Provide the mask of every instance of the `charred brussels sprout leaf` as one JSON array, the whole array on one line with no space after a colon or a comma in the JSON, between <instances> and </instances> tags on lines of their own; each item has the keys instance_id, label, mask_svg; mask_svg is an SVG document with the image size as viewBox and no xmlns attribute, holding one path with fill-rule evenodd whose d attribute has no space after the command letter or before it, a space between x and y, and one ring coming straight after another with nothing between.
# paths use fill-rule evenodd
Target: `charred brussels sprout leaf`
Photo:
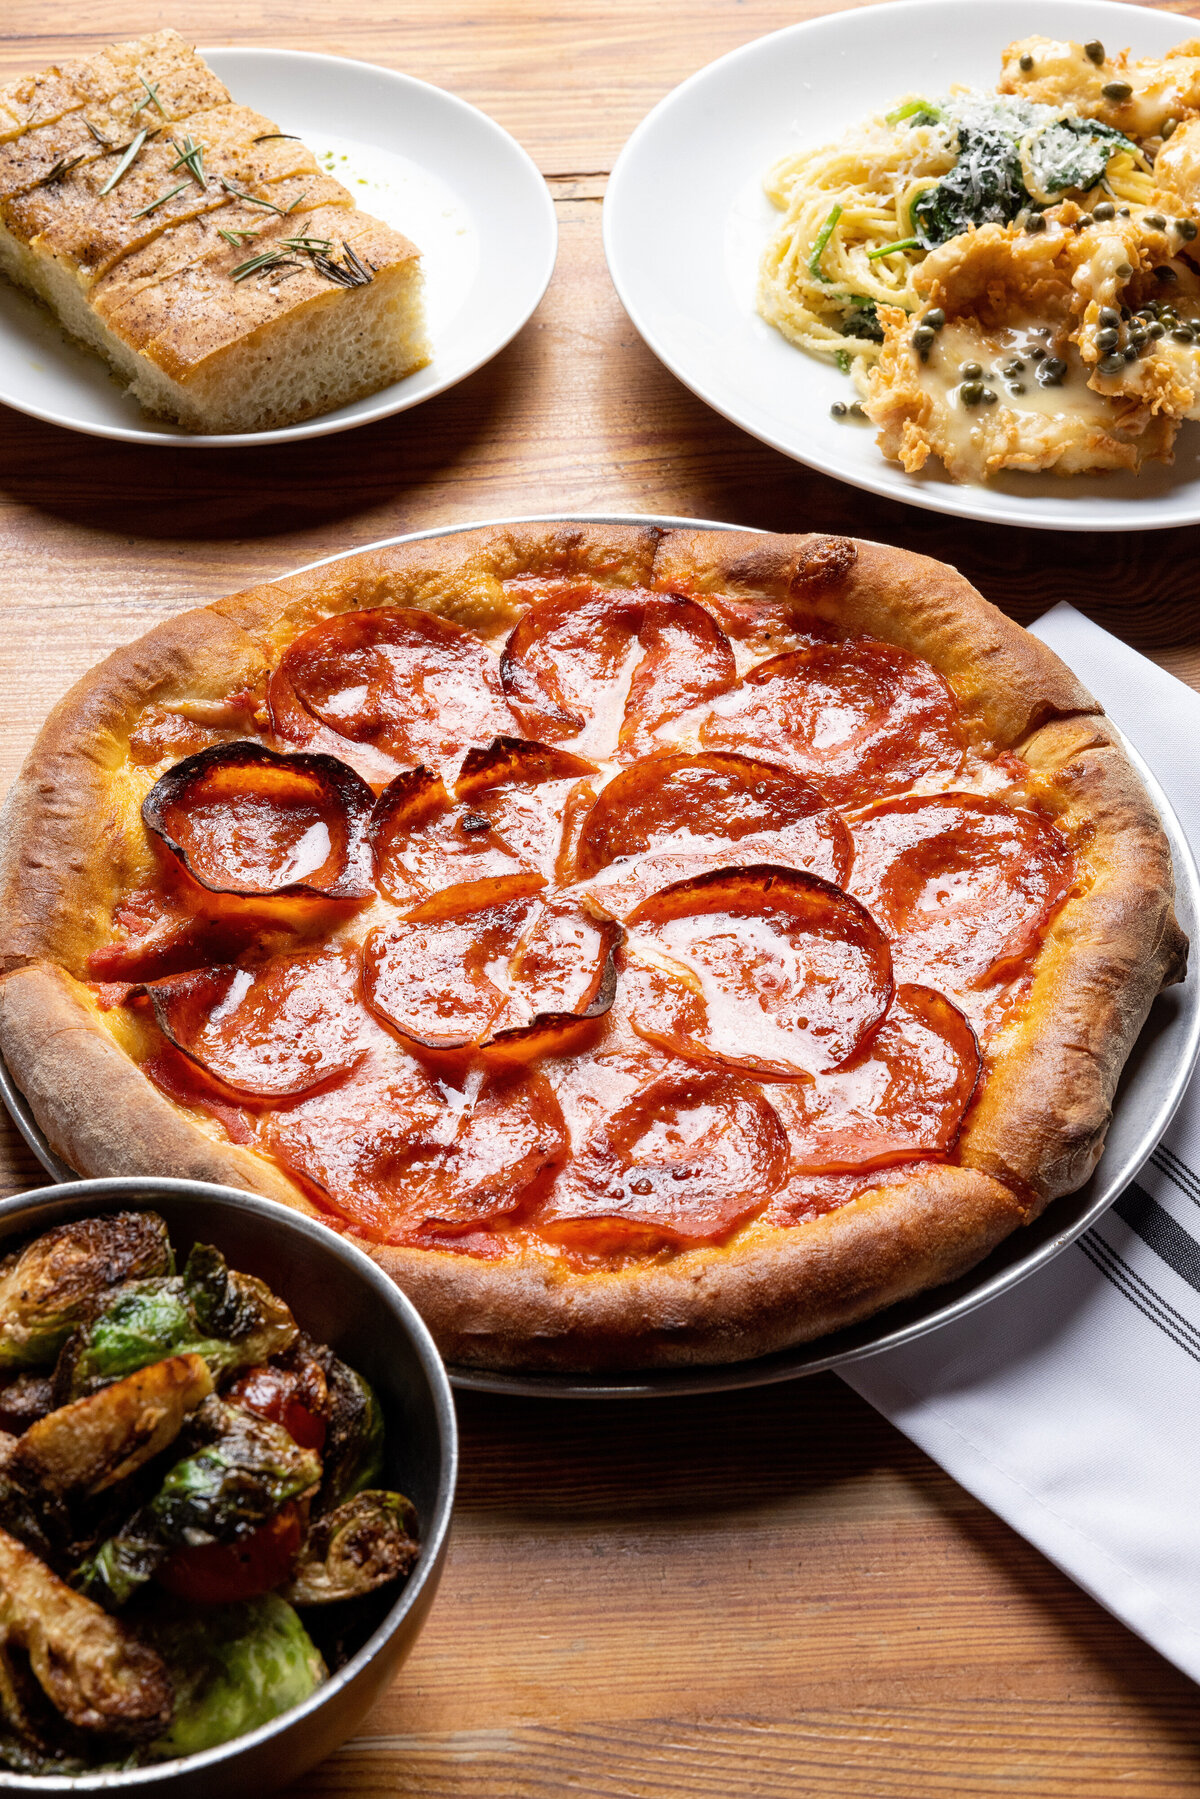
<instances>
[{"instance_id":1,"label":"charred brussels sprout leaf","mask_svg":"<svg viewBox=\"0 0 1200 1799\"><path fill-rule=\"evenodd\" d=\"M298 1330L289 1308L260 1279L230 1270L222 1254L213 1247L197 1244L190 1252L182 1280L198 1324L208 1336L224 1339L236 1347L237 1357L225 1366L248 1366L285 1351L296 1341Z\"/></svg>"},{"instance_id":2,"label":"charred brussels sprout leaf","mask_svg":"<svg viewBox=\"0 0 1200 1799\"><path fill-rule=\"evenodd\" d=\"M100 1308L110 1290L132 1280L168 1275L173 1271L173 1258L164 1222L154 1213L126 1213L70 1222L47 1231L0 1265L0 1368L50 1365L73 1330Z\"/></svg>"},{"instance_id":3,"label":"charred brussels sprout leaf","mask_svg":"<svg viewBox=\"0 0 1200 1799\"><path fill-rule=\"evenodd\" d=\"M168 1730L151 1746L150 1755L157 1760L194 1754L250 1732L307 1699L327 1677L324 1663L293 1608L275 1594L191 1614L169 1614L153 1634L173 1678L176 1695L174 1717Z\"/></svg>"},{"instance_id":4,"label":"charred brussels sprout leaf","mask_svg":"<svg viewBox=\"0 0 1200 1799\"><path fill-rule=\"evenodd\" d=\"M80 1328L65 1345L54 1378L60 1402L80 1398L153 1362L189 1352L202 1355L214 1375L259 1362L288 1348L299 1333L288 1307L255 1278L230 1271L217 1249L196 1245L181 1278L130 1283L117 1292L98 1316Z\"/></svg>"},{"instance_id":5,"label":"charred brussels sprout leaf","mask_svg":"<svg viewBox=\"0 0 1200 1799\"><path fill-rule=\"evenodd\" d=\"M180 1278L131 1283L120 1289L97 1317L80 1328L65 1346L55 1374L56 1393L62 1403L81 1398L148 1365L180 1354L199 1353L215 1373L224 1367L231 1347L218 1339L205 1336L199 1328Z\"/></svg>"},{"instance_id":6,"label":"charred brussels sprout leaf","mask_svg":"<svg viewBox=\"0 0 1200 1799\"><path fill-rule=\"evenodd\" d=\"M230 1543L260 1526L287 1502L314 1488L321 1477L321 1460L314 1452L300 1448L283 1428L242 1409L210 1397L195 1413L195 1427L211 1439L172 1467L157 1494L79 1570L77 1585L94 1600L118 1608L156 1572L173 1548L217 1542Z\"/></svg>"},{"instance_id":7,"label":"charred brussels sprout leaf","mask_svg":"<svg viewBox=\"0 0 1200 1799\"><path fill-rule=\"evenodd\" d=\"M315 1509L326 1513L376 1482L382 1469L384 1437L383 1413L373 1389L365 1379L327 1350L323 1362L328 1388L330 1411L323 1453L324 1474Z\"/></svg>"},{"instance_id":8,"label":"charred brussels sprout leaf","mask_svg":"<svg viewBox=\"0 0 1200 1799\"><path fill-rule=\"evenodd\" d=\"M359 1596L409 1574L419 1552L416 1511L402 1494L384 1491L363 1491L314 1522L286 1596L297 1606L319 1605Z\"/></svg>"}]
</instances>

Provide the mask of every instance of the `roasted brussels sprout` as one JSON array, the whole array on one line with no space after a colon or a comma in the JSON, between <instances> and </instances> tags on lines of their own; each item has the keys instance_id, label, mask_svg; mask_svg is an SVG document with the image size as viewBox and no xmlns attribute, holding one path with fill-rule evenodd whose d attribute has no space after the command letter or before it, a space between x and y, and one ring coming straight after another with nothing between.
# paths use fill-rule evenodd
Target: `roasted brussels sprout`
<instances>
[{"instance_id":1,"label":"roasted brussels sprout","mask_svg":"<svg viewBox=\"0 0 1200 1799\"><path fill-rule=\"evenodd\" d=\"M172 1688L160 1657L92 1601L69 1588L19 1541L0 1530L0 1629L27 1653L34 1676L61 1715L77 1728L134 1737L155 1734L171 1717Z\"/></svg>"},{"instance_id":2,"label":"roasted brussels sprout","mask_svg":"<svg viewBox=\"0 0 1200 1799\"><path fill-rule=\"evenodd\" d=\"M176 1693L175 1711L169 1729L151 1745L151 1757L164 1758L195 1754L253 1730L309 1697L326 1678L325 1664L293 1608L275 1594L237 1604L196 1613L173 1612L154 1630L154 1639L170 1670Z\"/></svg>"},{"instance_id":3,"label":"roasted brussels sprout","mask_svg":"<svg viewBox=\"0 0 1200 1799\"><path fill-rule=\"evenodd\" d=\"M150 1363L187 1352L202 1355L214 1375L258 1362L289 1347L299 1334L289 1309L257 1279L229 1270L218 1250L196 1245L181 1277L132 1283L118 1290L100 1313L77 1330L63 1348L55 1373L55 1387L60 1403L83 1396Z\"/></svg>"},{"instance_id":4,"label":"roasted brussels sprout","mask_svg":"<svg viewBox=\"0 0 1200 1799\"><path fill-rule=\"evenodd\" d=\"M0 1388L0 1429L19 1435L32 1423L52 1410L55 1403L52 1377L43 1373L26 1372L17 1375Z\"/></svg>"},{"instance_id":5,"label":"roasted brussels sprout","mask_svg":"<svg viewBox=\"0 0 1200 1799\"><path fill-rule=\"evenodd\" d=\"M204 1358L192 1353L157 1362L82 1399L55 1410L31 1426L17 1442L6 1463L6 1473L24 1486L55 1494L96 1494L129 1477L175 1440L186 1419L212 1391L212 1378Z\"/></svg>"},{"instance_id":6,"label":"roasted brussels sprout","mask_svg":"<svg viewBox=\"0 0 1200 1799\"><path fill-rule=\"evenodd\" d=\"M171 1275L174 1263L165 1225L158 1215L126 1213L65 1223L46 1232L0 1265L0 1368L49 1366L75 1327L97 1310L111 1289L131 1280Z\"/></svg>"},{"instance_id":7,"label":"roasted brussels sprout","mask_svg":"<svg viewBox=\"0 0 1200 1799\"><path fill-rule=\"evenodd\" d=\"M171 1469L156 1496L96 1552L77 1577L81 1590L102 1603L118 1608L156 1572L173 1548L232 1542L263 1524L287 1502L315 1488L321 1477L321 1460L314 1452L300 1448L282 1427L212 1397L199 1408L193 1427L209 1440Z\"/></svg>"},{"instance_id":8,"label":"roasted brussels sprout","mask_svg":"<svg viewBox=\"0 0 1200 1799\"><path fill-rule=\"evenodd\" d=\"M410 1572L419 1552L416 1513L410 1502L397 1492L363 1491L314 1522L285 1596L297 1606L319 1605L360 1596Z\"/></svg>"},{"instance_id":9,"label":"roasted brussels sprout","mask_svg":"<svg viewBox=\"0 0 1200 1799\"><path fill-rule=\"evenodd\" d=\"M324 1472L314 1509L321 1513L329 1511L373 1484L382 1470L384 1435L383 1415L377 1397L368 1382L327 1349L321 1357L327 1381L330 1410L322 1459Z\"/></svg>"}]
</instances>

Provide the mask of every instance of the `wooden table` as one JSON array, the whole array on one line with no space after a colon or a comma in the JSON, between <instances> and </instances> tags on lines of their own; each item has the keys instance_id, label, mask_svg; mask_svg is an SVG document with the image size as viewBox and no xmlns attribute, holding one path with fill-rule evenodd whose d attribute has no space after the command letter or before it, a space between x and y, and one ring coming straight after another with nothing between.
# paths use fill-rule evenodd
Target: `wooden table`
<instances>
[{"instance_id":1,"label":"wooden table","mask_svg":"<svg viewBox=\"0 0 1200 1799\"><path fill-rule=\"evenodd\" d=\"M454 1541L440 1598L411 1662L357 1739L300 1785L297 1794L463 1799L925 1799L1029 1794L1030 1799L1165 1799L1200 1793L1200 1701L1192 1685L1108 1616L832 1377L747 1394L670 1403L595 1405L462 1398L463 1470ZM776 528L861 532L950 560L1022 622L1065 598L1200 688L1200 532L1079 538L965 524L864 496L773 453L709 412L656 363L627 321L606 274L598 226L606 173L629 131L652 104L693 69L755 36L831 6L814 0L582 0L558 10L526 0L412 0L400 17L382 0L347 6L201 0L183 15L140 0L78 0L69 10L10 0L0 78L43 66L61 53L174 23L205 43L258 43L334 52L399 68L462 94L511 130L537 159L559 203L558 271L536 318L490 367L421 409L345 436L285 448L185 455L77 437L0 409L0 780L6 786L50 704L96 659L171 613L373 538L443 523L557 509L672 512ZM6 1126L0 1133L0 1192L36 1184L39 1171Z\"/></svg>"}]
</instances>

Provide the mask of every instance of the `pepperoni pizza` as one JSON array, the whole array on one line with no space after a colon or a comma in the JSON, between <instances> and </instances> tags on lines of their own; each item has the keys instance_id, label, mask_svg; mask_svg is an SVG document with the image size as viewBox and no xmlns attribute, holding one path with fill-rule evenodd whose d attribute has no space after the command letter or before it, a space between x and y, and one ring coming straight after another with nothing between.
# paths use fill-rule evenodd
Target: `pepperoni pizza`
<instances>
[{"instance_id":1,"label":"pepperoni pizza","mask_svg":"<svg viewBox=\"0 0 1200 1799\"><path fill-rule=\"evenodd\" d=\"M365 553L181 616L109 659L72 690L46 725L10 797L2 861L0 1047L55 1150L84 1174L168 1173L236 1184L317 1214L359 1239L412 1295L454 1361L493 1367L588 1369L731 1361L807 1340L962 1272L1096 1165L1118 1075L1156 993L1183 968L1168 848L1153 808L1095 702L1055 658L944 565L875 544L837 539L550 523L471 531Z\"/></svg>"}]
</instances>

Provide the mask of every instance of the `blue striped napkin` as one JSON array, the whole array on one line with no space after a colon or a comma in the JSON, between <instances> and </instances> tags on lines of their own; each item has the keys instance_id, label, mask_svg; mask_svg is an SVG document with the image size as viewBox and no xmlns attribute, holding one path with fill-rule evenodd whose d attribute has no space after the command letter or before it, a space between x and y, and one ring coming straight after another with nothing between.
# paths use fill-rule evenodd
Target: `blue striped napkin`
<instances>
[{"instance_id":1,"label":"blue striped napkin","mask_svg":"<svg viewBox=\"0 0 1200 1799\"><path fill-rule=\"evenodd\" d=\"M907 1346L852 1365L845 1380L978 1498L1032 1542L1092 1596L1193 1678L1200 1681L1200 1556L1197 1552L1197 1508L1200 1491L1200 1390L1200 1079L1197 1075L1162 1143L1100 1223L1038 1273L973 1314ZM1064 604L1042 618L1033 629L1091 688L1158 777L1194 847L1200 847L1200 783L1196 778L1200 696Z\"/></svg>"}]
</instances>

